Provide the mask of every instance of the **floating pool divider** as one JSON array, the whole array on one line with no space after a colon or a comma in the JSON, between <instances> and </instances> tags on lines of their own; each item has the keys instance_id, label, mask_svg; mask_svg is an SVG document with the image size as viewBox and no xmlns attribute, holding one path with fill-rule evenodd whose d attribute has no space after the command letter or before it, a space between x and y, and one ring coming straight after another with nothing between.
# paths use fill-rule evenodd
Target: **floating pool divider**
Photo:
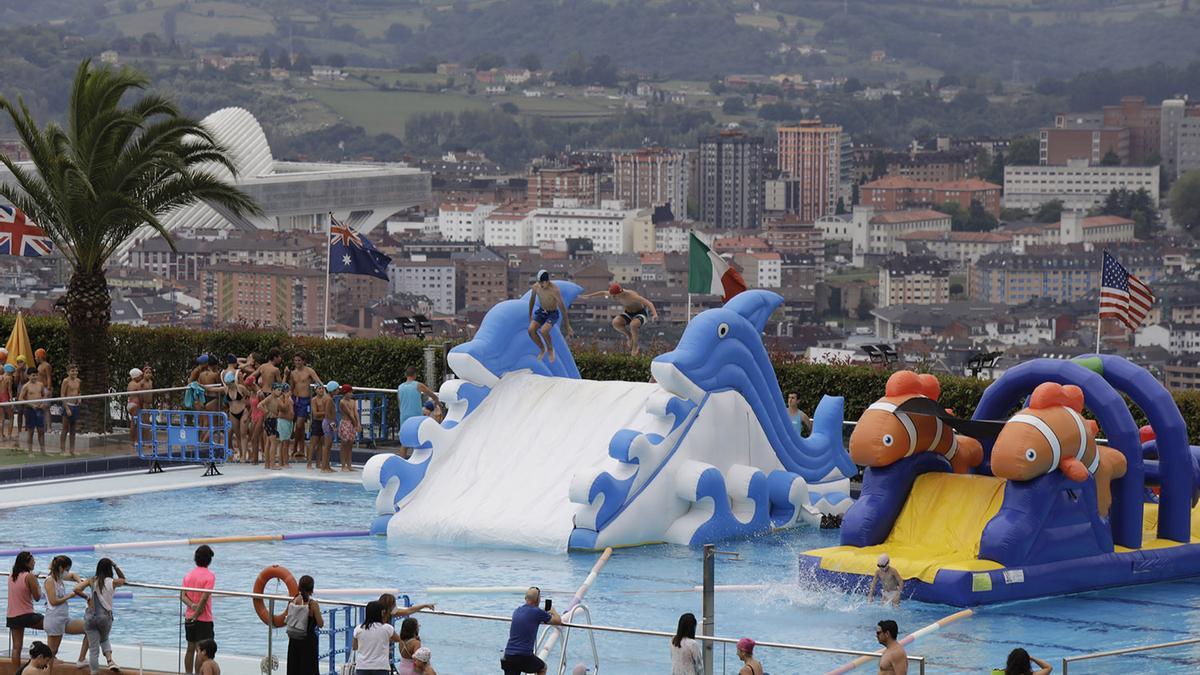
<instances>
[{"instance_id":1,"label":"floating pool divider","mask_svg":"<svg viewBox=\"0 0 1200 675\"><path fill-rule=\"evenodd\" d=\"M598 575L613 553L613 549L609 546L603 552L583 582L577 590L566 608L561 614L563 621L569 623L576 610L580 606L585 595L598 576ZM544 660L552 649L563 632L561 628L552 627L550 634L546 636L545 641L538 653L539 658Z\"/></svg>"},{"instance_id":2,"label":"floating pool divider","mask_svg":"<svg viewBox=\"0 0 1200 675\"><path fill-rule=\"evenodd\" d=\"M292 541L322 538L344 538L368 536L372 534L367 530L340 530L336 531L265 535L243 535L164 540L158 540L49 547L35 547L0 550L0 557L10 557L18 555L22 551L28 551L36 555L53 555L69 553L85 553L147 548L155 548L177 546L188 546L279 541Z\"/></svg>"},{"instance_id":3,"label":"floating pool divider","mask_svg":"<svg viewBox=\"0 0 1200 675\"><path fill-rule=\"evenodd\" d=\"M972 616L976 610L972 609L964 609L947 616L905 636L898 641L900 645L906 647L919 638L934 632L947 625L956 621ZM830 671L825 675L841 675L849 672L875 659L875 657L862 656L849 663ZM882 649L878 652L882 656Z\"/></svg>"}]
</instances>

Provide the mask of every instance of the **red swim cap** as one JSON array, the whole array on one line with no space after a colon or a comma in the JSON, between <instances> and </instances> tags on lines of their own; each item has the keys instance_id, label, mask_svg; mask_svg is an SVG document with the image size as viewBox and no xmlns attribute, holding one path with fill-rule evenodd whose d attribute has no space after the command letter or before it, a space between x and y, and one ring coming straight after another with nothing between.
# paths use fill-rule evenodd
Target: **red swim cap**
<instances>
[{"instance_id":1,"label":"red swim cap","mask_svg":"<svg viewBox=\"0 0 1200 675\"><path fill-rule=\"evenodd\" d=\"M619 284L615 282L609 286L608 292L610 295L614 295L618 294L622 292L622 288Z\"/></svg>"}]
</instances>

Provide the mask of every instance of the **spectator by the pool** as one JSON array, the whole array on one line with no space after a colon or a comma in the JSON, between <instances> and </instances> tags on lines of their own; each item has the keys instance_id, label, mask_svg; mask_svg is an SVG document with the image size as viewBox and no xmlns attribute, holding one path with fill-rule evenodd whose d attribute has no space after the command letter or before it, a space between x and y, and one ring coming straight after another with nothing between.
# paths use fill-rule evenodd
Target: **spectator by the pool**
<instances>
[{"instance_id":1,"label":"spectator by the pool","mask_svg":"<svg viewBox=\"0 0 1200 675\"><path fill-rule=\"evenodd\" d=\"M393 594L385 593L380 596L378 600L384 607L386 612L385 617L406 617L426 609L432 610L435 609L435 605L431 603L425 603L417 604L407 607L398 607L396 598Z\"/></svg>"},{"instance_id":2,"label":"spectator by the pool","mask_svg":"<svg viewBox=\"0 0 1200 675\"><path fill-rule=\"evenodd\" d=\"M802 436L812 431L812 420L804 411L799 409L799 398L797 393L793 392L788 394L787 399L787 412L789 420L798 433Z\"/></svg>"},{"instance_id":3,"label":"spectator by the pool","mask_svg":"<svg viewBox=\"0 0 1200 675\"><path fill-rule=\"evenodd\" d=\"M287 675L314 675L320 672L318 664L318 648L317 629L324 626L323 618L319 604L312 596L315 585L313 578L307 574L300 578L298 583L299 591L289 604L287 620L289 640L287 658ZM298 631L293 631L293 626L299 627Z\"/></svg>"},{"instance_id":4,"label":"spectator by the pool","mask_svg":"<svg viewBox=\"0 0 1200 675\"><path fill-rule=\"evenodd\" d=\"M392 642L399 642L400 638L386 618L386 610L384 604L376 600L368 603L364 613L364 622L353 629L352 647L355 652L355 675L390 675L390 647Z\"/></svg>"},{"instance_id":5,"label":"spectator by the pool","mask_svg":"<svg viewBox=\"0 0 1200 675\"><path fill-rule=\"evenodd\" d=\"M194 673L193 666L198 642L215 638L211 596L211 592L180 591L180 600L186 607L184 614L184 631L187 644L183 663L186 673ZM207 545L200 545L194 553L195 568L185 575L182 585L187 588L215 589L215 576L209 568L215 552Z\"/></svg>"},{"instance_id":6,"label":"spectator by the pool","mask_svg":"<svg viewBox=\"0 0 1200 675\"><path fill-rule=\"evenodd\" d=\"M397 665L397 675L411 675L416 672L413 657L418 650L423 646L419 633L419 621L414 617L408 617L403 620L399 633L399 661Z\"/></svg>"},{"instance_id":7,"label":"spectator by the pool","mask_svg":"<svg viewBox=\"0 0 1200 675\"><path fill-rule=\"evenodd\" d=\"M93 675L99 672L99 655L103 653L109 670L120 670L112 657L112 649L109 638L113 623L113 599L116 588L125 585L125 574L110 558L103 558L97 562L95 575L76 586L75 590L76 594L88 588L91 592L91 599L84 617L85 632L89 645L88 658L90 670Z\"/></svg>"},{"instance_id":8,"label":"spectator by the pool","mask_svg":"<svg viewBox=\"0 0 1200 675\"><path fill-rule=\"evenodd\" d=\"M739 675L764 675L763 666L753 655L753 651L757 643L752 639L747 637L743 637L736 643L736 655L744 663L739 671Z\"/></svg>"},{"instance_id":9,"label":"spectator by the pool","mask_svg":"<svg viewBox=\"0 0 1200 675\"><path fill-rule=\"evenodd\" d=\"M7 599L6 624L10 632L10 657L14 665L19 664L23 646L24 633L26 629L42 630L43 626L43 615L34 611L34 602L41 599L41 592L34 573L35 559L30 551L20 551L14 561L7 587Z\"/></svg>"},{"instance_id":10,"label":"spectator by the pool","mask_svg":"<svg viewBox=\"0 0 1200 675\"><path fill-rule=\"evenodd\" d=\"M672 668L671 675L703 675L703 657L701 645L695 638L697 619L693 613L683 613L679 619L676 633L670 642L670 648Z\"/></svg>"},{"instance_id":11,"label":"spectator by the pool","mask_svg":"<svg viewBox=\"0 0 1200 675\"><path fill-rule=\"evenodd\" d=\"M558 613L552 609L548 611L539 606L541 600L539 587L530 587L525 594L525 602L513 612L510 628L510 634L501 663L502 671L507 675L530 673L545 674L547 665L533 653L539 626L543 624L561 625L562 621Z\"/></svg>"},{"instance_id":12,"label":"spectator by the pool","mask_svg":"<svg viewBox=\"0 0 1200 675\"><path fill-rule=\"evenodd\" d=\"M197 644L196 661L198 675L220 675L220 667L215 658L217 651L217 644L214 639L209 638L201 641Z\"/></svg>"},{"instance_id":13,"label":"spectator by the pool","mask_svg":"<svg viewBox=\"0 0 1200 675\"><path fill-rule=\"evenodd\" d=\"M58 555L52 559L49 572L44 583L46 606L44 625L52 655L56 659L64 634L81 635L85 633L83 619L71 619L68 601L73 597L87 598L85 594L67 593L65 582L71 581L77 584L82 581L78 574L71 572L73 561L67 555ZM85 659L88 643L85 635L76 665L81 667L86 663Z\"/></svg>"},{"instance_id":14,"label":"spectator by the pool","mask_svg":"<svg viewBox=\"0 0 1200 675\"><path fill-rule=\"evenodd\" d=\"M879 663L879 672L884 673L891 673L895 675L906 675L908 666L907 656L903 646L897 641L898 631L898 624L893 620L882 620L877 623L876 636L878 641L884 648Z\"/></svg>"},{"instance_id":15,"label":"spectator by the pool","mask_svg":"<svg viewBox=\"0 0 1200 675\"><path fill-rule=\"evenodd\" d=\"M1053 670L1052 664L1031 655L1023 648L1012 649L1007 658L1006 666L1003 671L1003 675L1049 675ZM1038 670L1033 670L1034 665L1038 666Z\"/></svg>"}]
</instances>

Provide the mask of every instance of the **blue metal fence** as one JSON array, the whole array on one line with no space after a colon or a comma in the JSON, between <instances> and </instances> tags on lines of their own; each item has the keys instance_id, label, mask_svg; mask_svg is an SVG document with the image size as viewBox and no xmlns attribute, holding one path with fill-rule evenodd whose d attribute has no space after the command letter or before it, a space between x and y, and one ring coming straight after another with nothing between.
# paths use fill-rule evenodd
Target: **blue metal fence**
<instances>
[{"instance_id":1,"label":"blue metal fence","mask_svg":"<svg viewBox=\"0 0 1200 675\"><path fill-rule=\"evenodd\" d=\"M354 628L365 620L365 607L334 607L324 611L325 619L325 627L317 630L318 642L327 650L318 653L318 664L324 664L324 675L339 675L341 666L350 660L353 650L352 646ZM412 606L408 595L400 595L397 599L406 607ZM393 650L390 658L394 671L395 655Z\"/></svg>"},{"instance_id":2,"label":"blue metal fence","mask_svg":"<svg viewBox=\"0 0 1200 675\"><path fill-rule=\"evenodd\" d=\"M395 397L387 394L376 392L355 393L355 403L361 425L361 429L356 439L357 443L365 443L373 447L380 443L394 440L397 436L397 429L389 425L388 408L394 402ZM342 418L340 406L341 396L334 396L335 416L334 424L335 428ZM311 438L311 430L309 430L306 437Z\"/></svg>"},{"instance_id":3,"label":"blue metal fence","mask_svg":"<svg viewBox=\"0 0 1200 675\"><path fill-rule=\"evenodd\" d=\"M205 475L218 474L217 465L225 462L229 454L228 437L231 425L225 412L145 409L140 411L136 422L138 426L136 449L139 458L152 462L151 472L160 472L162 462L181 463L202 463L208 467Z\"/></svg>"}]
</instances>

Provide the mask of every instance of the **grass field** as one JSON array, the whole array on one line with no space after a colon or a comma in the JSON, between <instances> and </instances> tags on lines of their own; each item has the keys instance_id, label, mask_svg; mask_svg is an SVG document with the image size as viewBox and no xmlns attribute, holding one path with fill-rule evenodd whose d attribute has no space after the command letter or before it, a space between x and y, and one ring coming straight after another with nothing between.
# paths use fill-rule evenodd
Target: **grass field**
<instances>
[{"instance_id":1,"label":"grass field","mask_svg":"<svg viewBox=\"0 0 1200 675\"><path fill-rule=\"evenodd\" d=\"M511 102L517 106L521 114L557 118L592 118L606 116L618 113L621 109L620 102L597 98L558 98L548 94L538 98L530 98L519 93L503 96L497 96L489 99L497 103Z\"/></svg>"},{"instance_id":2,"label":"grass field","mask_svg":"<svg viewBox=\"0 0 1200 675\"><path fill-rule=\"evenodd\" d=\"M403 138L405 124L409 118L416 114L434 112L456 112L473 109L488 109L488 104L481 99L454 94L430 94L419 92L393 91L381 91L370 89L354 89L348 88L321 88L312 90L312 96L331 108L349 123L363 128L370 133L389 133Z\"/></svg>"}]
</instances>

